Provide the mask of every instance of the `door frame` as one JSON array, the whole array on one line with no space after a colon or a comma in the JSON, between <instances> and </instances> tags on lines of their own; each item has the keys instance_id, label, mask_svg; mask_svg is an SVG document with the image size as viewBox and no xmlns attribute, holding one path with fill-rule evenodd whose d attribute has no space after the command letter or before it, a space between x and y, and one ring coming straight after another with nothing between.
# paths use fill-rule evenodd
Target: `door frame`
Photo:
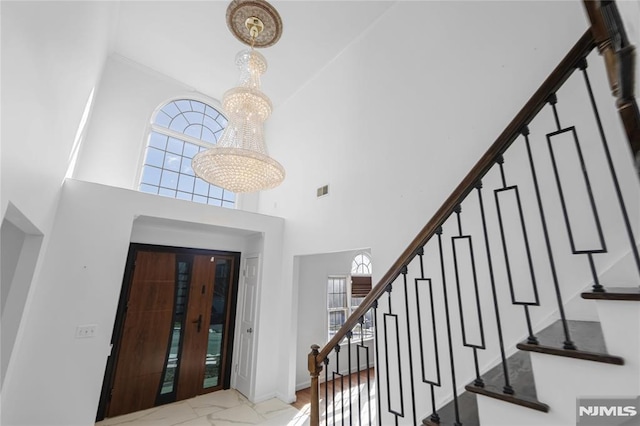
<instances>
[{"instance_id":1,"label":"door frame","mask_svg":"<svg viewBox=\"0 0 640 426\"><path fill-rule=\"evenodd\" d=\"M106 367L96 417L96 421L104 420L110 399L121 342L126 315L126 307L132 283L136 256L138 251L161 252L168 252L177 254L219 256L233 257L234 261L230 291L232 292L228 309L229 330L228 341L232 343L227 345L224 369L229 373L225 375L222 389L229 389L234 372L232 366L232 362L235 345L236 319L239 282L240 278L241 252L170 246L136 243L130 243L121 288L110 344L111 349L107 359Z\"/></svg>"}]
</instances>

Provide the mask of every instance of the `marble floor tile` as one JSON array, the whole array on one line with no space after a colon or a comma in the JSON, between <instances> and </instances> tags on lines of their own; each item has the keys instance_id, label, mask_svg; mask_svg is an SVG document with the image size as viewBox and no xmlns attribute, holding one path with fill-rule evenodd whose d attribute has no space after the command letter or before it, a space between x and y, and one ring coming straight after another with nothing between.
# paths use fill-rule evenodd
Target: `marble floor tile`
<instances>
[{"instance_id":1,"label":"marble floor tile","mask_svg":"<svg viewBox=\"0 0 640 426\"><path fill-rule=\"evenodd\" d=\"M234 390L225 390L203 395L186 400L112 418L96 423L96 426L256 426L308 426L309 422L308 407L301 411L286 403L275 398L256 404L251 403L241 394Z\"/></svg>"},{"instance_id":2,"label":"marble floor tile","mask_svg":"<svg viewBox=\"0 0 640 426\"><path fill-rule=\"evenodd\" d=\"M195 419L187 421L183 423L180 423L173 426L213 426L212 420L210 419L206 416L200 416Z\"/></svg>"},{"instance_id":3,"label":"marble floor tile","mask_svg":"<svg viewBox=\"0 0 640 426\"><path fill-rule=\"evenodd\" d=\"M117 425L128 426L132 425L139 426L173 426L198 417L196 413L187 402L183 401L176 403L165 405L137 413L133 413L104 420L95 424L98 426L113 426Z\"/></svg>"},{"instance_id":4,"label":"marble floor tile","mask_svg":"<svg viewBox=\"0 0 640 426\"><path fill-rule=\"evenodd\" d=\"M273 415L263 422L258 425L262 426L309 426L309 415L303 411L299 411L292 407L289 407L288 409L273 413Z\"/></svg>"},{"instance_id":5,"label":"marble floor tile","mask_svg":"<svg viewBox=\"0 0 640 426\"><path fill-rule=\"evenodd\" d=\"M291 405L283 402L276 398L272 398L272 399L256 404L253 407L255 411L264 417L268 419L278 415L285 411L292 409Z\"/></svg>"},{"instance_id":6,"label":"marble floor tile","mask_svg":"<svg viewBox=\"0 0 640 426\"><path fill-rule=\"evenodd\" d=\"M185 401L191 406L198 416L204 416L223 410L243 405L252 405L245 397L233 389L229 389L198 396Z\"/></svg>"},{"instance_id":7,"label":"marble floor tile","mask_svg":"<svg viewBox=\"0 0 640 426\"><path fill-rule=\"evenodd\" d=\"M163 407L155 407L149 409L131 413L115 417L105 419L105 420L96 423L96 426L108 426L131 423L132 422L149 414L158 410Z\"/></svg>"},{"instance_id":8,"label":"marble floor tile","mask_svg":"<svg viewBox=\"0 0 640 426\"><path fill-rule=\"evenodd\" d=\"M212 425L217 426L251 426L260 424L266 419L256 412L252 407L243 404L239 406L220 411L207 415L207 417L211 422Z\"/></svg>"}]
</instances>

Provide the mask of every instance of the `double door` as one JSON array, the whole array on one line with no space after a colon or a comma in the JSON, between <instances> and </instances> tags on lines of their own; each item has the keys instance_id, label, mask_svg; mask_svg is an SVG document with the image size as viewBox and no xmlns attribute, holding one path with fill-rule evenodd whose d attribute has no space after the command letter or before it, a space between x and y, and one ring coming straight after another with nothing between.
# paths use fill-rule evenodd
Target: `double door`
<instances>
[{"instance_id":1,"label":"double door","mask_svg":"<svg viewBox=\"0 0 640 426\"><path fill-rule=\"evenodd\" d=\"M103 415L113 417L229 387L238 276L239 254L233 253L132 245L130 252L118 317L114 331L114 358L105 378L111 385L103 387L104 400Z\"/></svg>"}]
</instances>

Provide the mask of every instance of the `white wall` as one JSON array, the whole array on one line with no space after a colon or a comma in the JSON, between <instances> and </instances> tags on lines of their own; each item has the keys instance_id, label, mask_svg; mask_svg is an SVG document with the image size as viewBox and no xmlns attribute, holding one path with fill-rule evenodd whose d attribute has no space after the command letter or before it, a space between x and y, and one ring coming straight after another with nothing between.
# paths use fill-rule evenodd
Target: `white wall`
<instances>
[{"instance_id":1,"label":"white wall","mask_svg":"<svg viewBox=\"0 0 640 426\"><path fill-rule=\"evenodd\" d=\"M280 285L282 219L166 198L122 189L73 180L66 180L49 244L43 254L41 274L35 280L20 342L16 345L15 360L5 381L2 396L2 425L90 425L95 417L130 238L143 242L214 248L256 250L255 235L261 233L263 246L262 293L277 293ZM276 380L272 365L273 357L266 355L280 339L277 304L267 296L260 301L258 321L273 327L261 327L257 343L256 370L262 373L257 375L255 384L256 394L275 393ZM83 324L97 324L97 336L91 339L74 339L75 328ZM214 239L217 235L226 240L220 248ZM135 219L142 216L146 218L135 226ZM33 401L38 401L38 410L31 409Z\"/></svg>"},{"instance_id":2,"label":"white wall","mask_svg":"<svg viewBox=\"0 0 640 426\"><path fill-rule=\"evenodd\" d=\"M297 293L297 320L296 345L299 356L295 359L296 365L296 389L302 389L310 386L310 380L307 359L305 355L309 353L311 345L326 341L328 328L327 319L327 279L329 275L350 275L353 257L364 250L350 250L340 252L301 256L297 257L298 271L294 278L296 283ZM340 374L346 374L348 366L348 348L345 343L340 350ZM352 371L356 371L356 344L355 340L352 344ZM335 356L331 356L329 372L334 371L336 364ZM373 350L369 349L370 362L373 363ZM366 363L362 358L360 368L366 368ZM372 341L366 341L366 346L372 346ZM325 379L322 373L321 380Z\"/></svg>"},{"instance_id":3,"label":"white wall","mask_svg":"<svg viewBox=\"0 0 640 426\"><path fill-rule=\"evenodd\" d=\"M9 201L46 235L52 222L60 189L77 140L78 129L88 101L99 80L108 47L108 38L115 6L113 2L34 2L3 1L1 6L2 18L2 187L1 206L3 217Z\"/></svg>"},{"instance_id":4,"label":"white wall","mask_svg":"<svg viewBox=\"0 0 640 426\"><path fill-rule=\"evenodd\" d=\"M2 299L1 322L2 326L1 341L1 381L3 385L12 355L15 342L19 331L23 313L31 287L43 240L43 236L39 231L13 204L9 203L2 224L1 264L2 272Z\"/></svg>"},{"instance_id":5,"label":"white wall","mask_svg":"<svg viewBox=\"0 0 640 426\"><path fill-rule=\"evenodd\" d=\"M90 115L92 95L99 80L108 48L110 30L114 21L115 2L77 2L3 1L0 6L1 24L1 102L2 110L0 184L0 214L4 223L12 223L25 234L25 241L18 259L2 259L11 262L16 260L15 273L8 283L9 276L3 275L2 289L11 288L8 294L3 293L2 338L2 372L10 366L15 341L19 344L23 309L27 304L33 276L38 276L40 265L40 248L48 244L62 184L76 149L82 141L83 117Z\"/></svg>"},{"instance_id":6,"label":"white wall","mask_svg":"<svg viewBox=\"0 0 640 426\"><path fill-rule=\"evenodd\" d=\"M152 113L160 106L175 96L184 95L197 95L185 85L141 66L121 56L111 55L106 62L96 101L92 119L88 126L86 141L81 150L74 178L129 189L137 189L139 168L143 157ZM207 98L206 102L218 107L214 100Z\"/></svg>"},{"instance_id":7,"label":"white wall","mask_svg":"<svg viewBox=\"0 0 640 426\"><path fill-rule=\"evenodd\" d=\"M9 294L10 284L13 279L25 238L25 233L12 223L8 221L2 221L1 230L2 239L1 243L2 247L1 251L2 255L1 271L2 275L2 285L0 294L2 298L0 301L2 308L0 312L4 312L5 303Z\"/></svg>"},{"instance_id":8,"label":"white wall","mask_svg":"<svg viewBox=\"0 0 640 426\"><path fill-rule=\"evenodd\" d=\"M73 177L77 179L130 189L137 189L153 112L170 100L187 98L199 100L220 109L220 102L198 92L182 83L165 76L119 55L111 55L107 61L96 99L92 119L88 125L86 140L80 152L75 172ZM237 208L245 210L254 210L256 194L242 194L237 197Z\"/></svg>"},{"instance_id":9,"label":"white wall","mask_svg":"<svg viewBox=\"0 0 640 426\"><path fill-rule=\"evenodd\" d=\"M376 258L375 282L392 263L537 87L586 29L585 15L580 2L397 2L358 39L304 87L274 112L268 131L279 136L272 138L269 152L285 166L288 175L282 186L260 195L260 212L287 217L284 259L285 287L292 288L293 255L339 251L351 247L370 247ZM329 183L330 195L316 200L315 188ZM291 345L282 349L282 357L304 357ZM294 389L294 381L290 379L288 389ZM542 21L546 31L539 31ZM296 323L295 312L290 323Z\"/></svg>"},{"instance_id":10,"label":"white wall","mask_svg":"<svg viewBox=\"0 0 640 426\"><path fill-rule=\"evenodd\" d=\"M296 298L294 256L339 251L352 247L370 247L377 257L373 283L388 268L464 176L588 27L581 2L397 2L366 32L297 93L275 111L268 131L279 136L270 142L270 153L281 161L289 174L281 187L260 195L260 212L286 217L283 272L286 286ZM625 253L626 248L611 184L601 166L593 165L602 209L613 220L613 258L598 257L598 267L602 269ZM565 272L568 281L567 298L582 289L590 279L585 258L569 255L562 258L578 276ZM292 370L307 355L292 343L281 349L282 357L291 357L290 368L280 374L290 378L285 393L295 388ZM622 181L628 182L626 193L635 195L637 186L624 149L618 152L624 167ZM507 160L513 181L523 180L528 170L522 156L519 161ZM533 241L537 265L544 265L544 243L538 227ZM593 81L600 81L601 61L597 56L589 62ZM546 296L547 311L538 313L537 321L548 320L554 308L554 300ZM511 325L514 338L522 333L521 308ZM615 137L621 136L617 115L609 114L604 120L615 128ZM567 238L561 221L551 229L553 239ZM329 183L330 195L317 200L316 187ZM554 217L560 218L557 196L549 195ZM543 185L554 185L549 167L539 173L545 177ZM537 131L535 146L544 149L546 142L543 132ZM545 266L538 280L549 286L549 269ZM637 199L629 205L631 217L637 217ZM531 200L527 215L537 215L535 200ZM298 309L290 314L291 324L299 324ZM604 89L597 96L605 102L611 99ZM598 134L590 128L582 132L592 138ZM494 203L489 191L486 203ZM565 241L560 243L562 250L568 249ZM491 363L492 355L482 362ZM588 108L588 100L579 101ZM490 309L490 299L484 301Z\"/></svg>"}]
</instances>

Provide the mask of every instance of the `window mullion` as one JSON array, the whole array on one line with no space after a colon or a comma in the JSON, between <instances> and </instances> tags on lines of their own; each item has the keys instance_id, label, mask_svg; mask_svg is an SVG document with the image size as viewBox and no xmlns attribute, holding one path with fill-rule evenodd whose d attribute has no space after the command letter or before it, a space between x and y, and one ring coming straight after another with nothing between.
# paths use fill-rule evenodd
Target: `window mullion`
<instances>
[{"instance_id":1,"label":"window mullion","mask_svg":"<svg viewBox=\"0 0 640 426\"><path fill-rule=\"evenodd\" d=\"M198 139L183 133L177 132L171 129L170 129L153 124L151 126L152 130L158 133L177 139L193 144L206 148L211 148L212 144L204 142Z\"/></svg>"}]
</instances>

